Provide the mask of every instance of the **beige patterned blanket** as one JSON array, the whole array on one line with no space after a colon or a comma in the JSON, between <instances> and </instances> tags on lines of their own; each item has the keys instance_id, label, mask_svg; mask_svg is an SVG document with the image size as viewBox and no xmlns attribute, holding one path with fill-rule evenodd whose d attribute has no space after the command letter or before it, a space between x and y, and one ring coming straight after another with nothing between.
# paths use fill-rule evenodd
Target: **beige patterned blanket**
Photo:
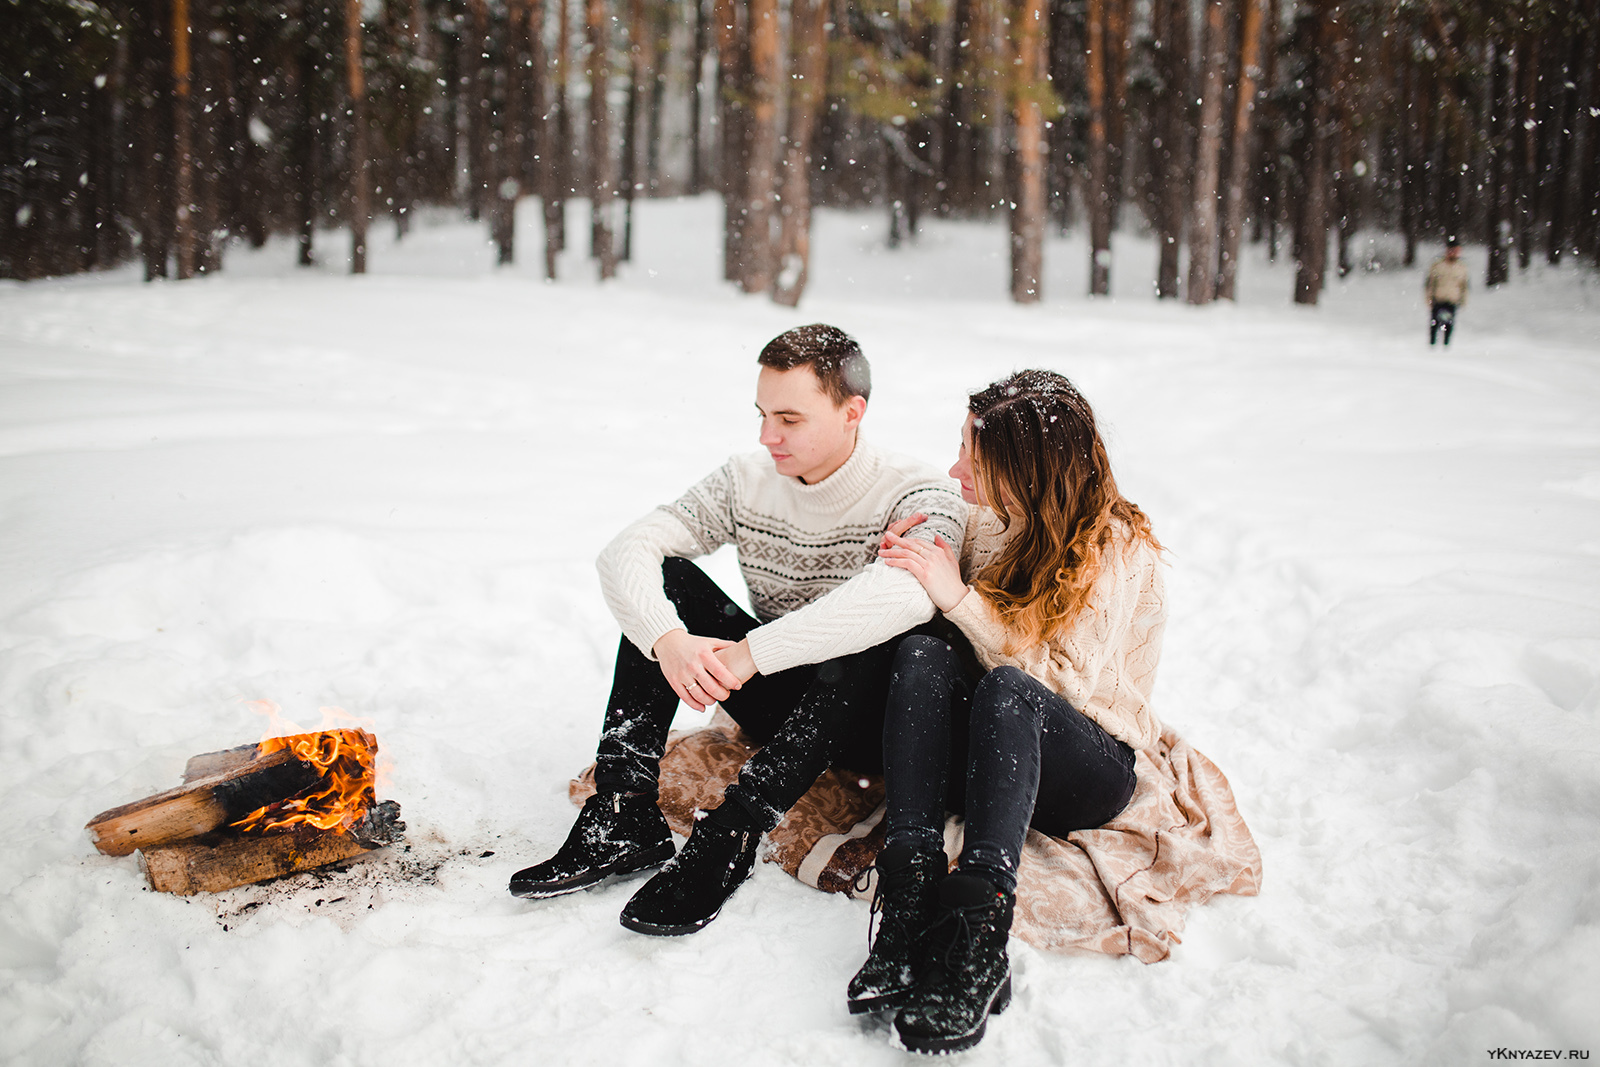
<instances>
[{"instance_id":1,"label":"beige patterned blanket","mask_svg":"<svg viewBox=\"0 0 1600 1067\"><path fill-rule=\"evenodd\" d=\"M1137 788L1126 810L1100 829L1072 833L1064 840L1029 831L1020 867L1014 933L1037 948L1130 954L1148 964L1165 958L1179 939L1187 909L1221 893L1255 895L1260 889L1262 856L1236 806L1228 781L1214 764L1168 729L1153 752L1137 753ZM871 898L875 870L862 890L854 887L858 874L869 868L883 841L883 785L880 777L856 778L830 769L770 835L770 860L814 888ZM753 749L743 738L736 724L720 710L705 729L671 735L662 764L660 806L675 832L687 836L697 808L714 807ZM571 782L570 797L579 804L594 791L592 766ZM961 820L952 816L946 826L946 852L954 858L961 849Z\"/></svg>"}]
</instances>

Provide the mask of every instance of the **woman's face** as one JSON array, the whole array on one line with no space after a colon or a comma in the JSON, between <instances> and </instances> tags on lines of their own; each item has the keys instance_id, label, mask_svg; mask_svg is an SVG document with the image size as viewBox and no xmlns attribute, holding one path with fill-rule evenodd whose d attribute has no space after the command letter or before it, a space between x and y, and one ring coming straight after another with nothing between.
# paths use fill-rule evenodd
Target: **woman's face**
<instances>
[{"instance_id":1,"label":"woman's face","mask_svg":"<svg viewBox=\"0 0 1600 1067\"><path fill-rule=\"evenodd\" d=\"M971 461L972 437L974 418L970 413L966 417L961 433L961 442L957 461L950 469L948 473L959 481L962 499L970 505L984 503L979 497Z\"/></svg>"}]
</instances>

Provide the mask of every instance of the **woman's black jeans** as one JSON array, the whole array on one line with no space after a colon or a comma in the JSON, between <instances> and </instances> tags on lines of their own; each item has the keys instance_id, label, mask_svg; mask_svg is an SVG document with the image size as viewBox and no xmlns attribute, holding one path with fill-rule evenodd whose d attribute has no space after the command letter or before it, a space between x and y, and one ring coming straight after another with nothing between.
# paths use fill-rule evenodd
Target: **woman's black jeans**
<instances>
[{"instance_id":1,"label":"woman's black jeans","mask_svg":"<svg viewBox=\"0 0 1600 1067\"><path fill-rule=\"evenodd\" d=\"M768 676L757 674L720 704L761 749L746 764L724 795L748 816L742 824L770 830L831 763L872 774L882 766L883 716L897 638L878 646L819 664L799 666ZM613 684L597 754L596 785L603 791L657 794L661 756L679 701L658 666L623 636L618 650ZM663 562L663 588L690 634L738 641L760 623L736 605L696 564L671 556Z\"/></svg>"},{"instance_id":2,"label":"woman's black jeans","mask_svg":"<svg viewBox=\"0 0 1600 1067\"><path fill-rule=\"evenodd\" d=\"M896 656L885 720L883 746L887 795L886 844L906 844L921 850L942 850L945 810L965 813L964 847L958 867L1014 891L1022 846L1029 826L1059 838L1075 830L1098 827L1116 816L1132 797L1135 780L1133 751L1026 672L1004 665L974 682L972 669L963 667L958 638L948 640L914 633L901 641Z\"/></svg>"}]
</instances>

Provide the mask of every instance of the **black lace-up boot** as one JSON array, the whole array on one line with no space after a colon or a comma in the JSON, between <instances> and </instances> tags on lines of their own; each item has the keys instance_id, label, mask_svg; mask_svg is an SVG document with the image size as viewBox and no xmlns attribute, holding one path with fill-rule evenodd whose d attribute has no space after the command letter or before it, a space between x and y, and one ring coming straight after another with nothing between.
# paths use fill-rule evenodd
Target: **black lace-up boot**
<instances>
[{"instance_id":1,"label":"black lace-up boot","mask_svg":"<svg viewBox=\"0 0 1600 1067\"><path fill-rule=\"evenodd\" d=\"M728 899L751 873L763 832L749 825L727 825L715 812L697 821L688 840L676 857L637 891L621 913L620 924L637 932L658 936L675 936L695 932L715 919Z\"/></svg>"},{"instance_id":2,"label":"black lace-up boot","mask_svg":"<svg viewBox=\"0 0 1600 1067\"><path fill-rule=\"evenodd\" d=\"M1011 985L1007 944L1013 914L1014 894L1000 890L986 880L972 875L952 874L939 885L939 914L927 938L925 971L895 1017L895 1026L900 1042L908 1050L921 1053L952 1053L974 1047L984 1037L988 1016L1002 1012L1010 1003Z\"/></svg>"},{"instance_id":3,"label":"black lace-up boot","mask_svg":"<svg viewBox=\"0 0 1600 1067\"><path fill-rule=\"evenodd\" d=\"M568 894L594 885L609 877L628 874L660 866L672 858L674 853L670 830L654 796L644 793L606 793L593 794L586 802L563 845L552 859L517 872L510 881L510 892L517 897L542 898Z\"/></svg>"},{"instance_id":4,"label":"black lace-up boot","mask_svg":"<svg viewBox=\"0 0 1600 1067\"><path fill-rule=\"evenodd\" d=\"M878 882L872 905L873 914L882 913L875 932L870 939L870 956L848 985L847 1002L851 1015L879 1011L899 1006L913 987L923 957L923 941L937 914L939 879L945 874L947 862L943 852L919 851L905 844L882 848L877 858Z\"/></svg>"}]
</instances>

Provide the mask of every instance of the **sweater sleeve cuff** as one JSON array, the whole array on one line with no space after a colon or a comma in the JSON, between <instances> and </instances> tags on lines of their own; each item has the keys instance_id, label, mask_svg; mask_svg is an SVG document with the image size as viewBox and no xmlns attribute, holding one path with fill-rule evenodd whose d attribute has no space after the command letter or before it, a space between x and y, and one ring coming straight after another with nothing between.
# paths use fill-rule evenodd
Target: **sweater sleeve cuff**
<instances>
[{"instance_id":1,"label":"sweater sleeve cuff","mask_svg":"<svg viewBox=\"0 0 1600 1067\"><path fill-rule=\"evenodd\" d=\"M666 632L676 629L686 629L685 625L671 610L658 612L653 611L638 619L635 625L627 635L645 657L652 662L658 661L652 648Z\"/></svg>"},{"instance_id":2,"label":"sweater sleeve cuff","mask_svg":"<svg viewBox=\"0 0 1600 1067\"><path fill-rule=\"evenodd\" d=\"M775 634L764 625L751 630L746 636L757 672L766 677L796 665L800 662L793 659L793 652L785 647L781 637Z\"/></svg>"}]
</instances>

